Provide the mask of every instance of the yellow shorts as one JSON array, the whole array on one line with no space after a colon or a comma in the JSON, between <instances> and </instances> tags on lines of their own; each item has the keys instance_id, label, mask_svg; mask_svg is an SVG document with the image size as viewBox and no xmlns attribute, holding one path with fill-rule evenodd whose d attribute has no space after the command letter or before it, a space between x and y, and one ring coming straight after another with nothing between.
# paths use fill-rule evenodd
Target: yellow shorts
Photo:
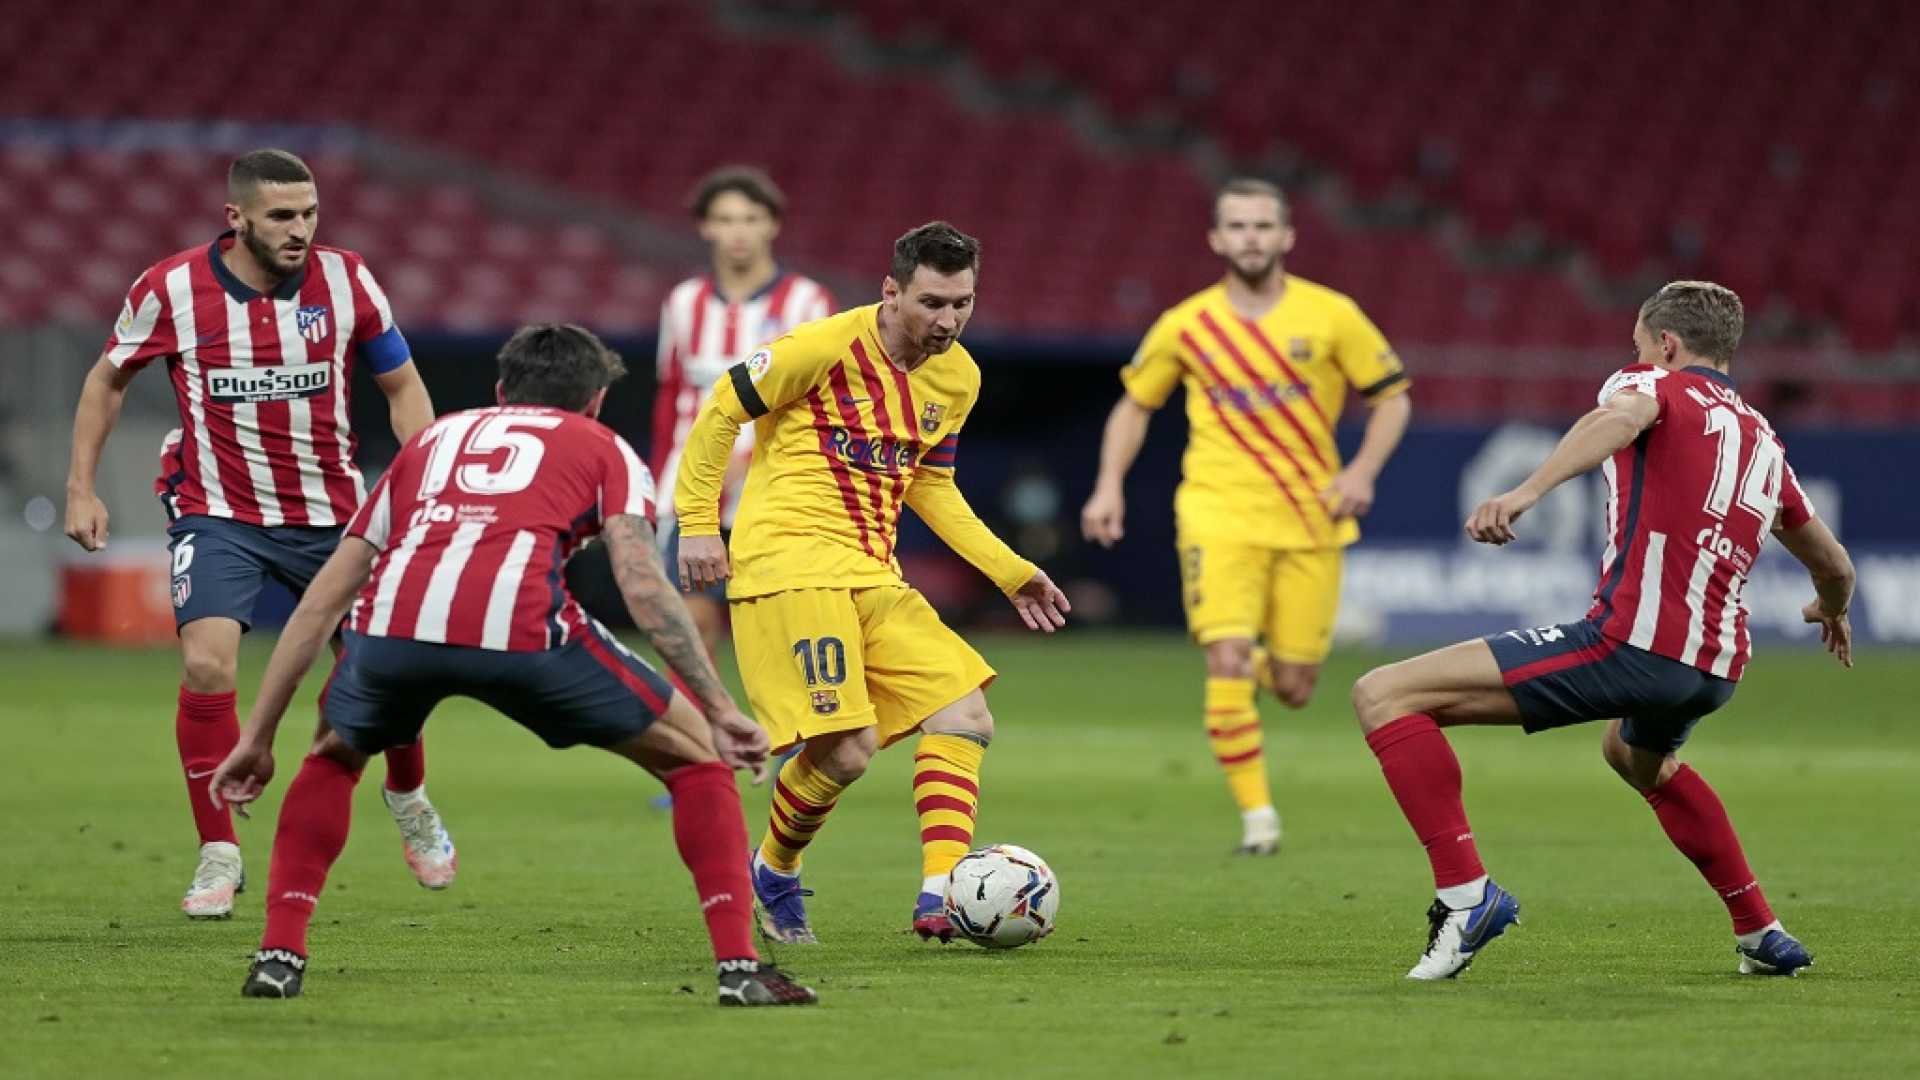
<instances>
[{"instance_id":1,"label":"yellow shorts","mask_svg":"<svg viewBox=\"0 0 1920 1080\"><path fill-rule=\"evenodd\" d=\"M797 589L730 602L735 650L753 712L777 749L826 733L876 727L882 746L912 733L930 715L991 682L996 673L975 650L945 624L920 593L904 585L854 589Z\"/></svg>"},{"instance_id":2,"label":"yellow shorts","mask_svg":"<svg viewBox=\"0 0 1920 1080\"><path fill-rule=\"evenodd\" d=\"M1184 601L1190 633L1202 645L1233 638L1263 639L1273 658L1291 663L1318 664L1328 656L1339 596L1343 548L1280 550L1242 543L1195 540L1184 536L1177 541Z\"/></svg>"}]
</instances>

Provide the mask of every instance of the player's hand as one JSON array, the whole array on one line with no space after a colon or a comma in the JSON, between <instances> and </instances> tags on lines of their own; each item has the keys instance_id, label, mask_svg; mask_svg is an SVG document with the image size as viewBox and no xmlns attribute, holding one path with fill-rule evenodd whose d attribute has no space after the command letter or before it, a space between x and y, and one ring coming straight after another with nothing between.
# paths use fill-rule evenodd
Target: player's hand
<instances>
[{"instance_id":1,"label":"player's hand","mask_svg":"<svg viewBox=\"0 0 1920 1080\"><path fill-rule=\"evenodd\" d=\"M1368 514L1374 500L1374 483L1372 478L1359 474L1350 467L1340 471L1320 493L1321 500L1332 519L1358 518Z\"/></svg>"},{"instance_id":2,"label":"player's hand","mask_svg":"<svg viewBox=\"0 0 1920 1080\"><path fill-rule=\"evenodd\" d=\"M1082 517L1083 536L1087 539L1109 549L1124 536L1123 522L1125 510L1124 495L1118 490L1104 491L1097 488L1083 508Z\"/></svg>"},{"instance_id":3,"label":"player's hand","mask_svg":"<svg viewBox=\"0 0 1920 1080\"><path fill-rule=\"evenodd\" d=\"M1827 615L1817 600L1807 604L1803 609L1803 619L1806 623L1819 625L1823 645L1847 668L1853 667L1851 644L1851 628L1848 614L1844 611L1837 615Z\"/></svg>"},{"instance_id":4,"label":"player's hand","mask_svg":"<svg viewBox=\"0 0 1920 1080\"><path fill-rule=\"evenodd\" d=\"M83 495L69 495L66 511L65 534L88 551L99 551L107 545L109 514L102 500L95 493L89 492Z\"/></svg>"},{"instance_id":5,"label":"player's hand","mask_svg":"<svg viewBox=\"0 0 1920 1080\"><path fill-rule=\"evenodd\" d=\"M731 575L727 551L724 543L718 535L688 536L680 536L677 563L679 582L683 591L694 592L726 581Z\"/></svg>"},{"instance_id":6,"label":"player's hand","mask_svg":"<svg viewBox=\"0 0 1920 1080\"><path fill-rule=\"evenodd\" d=\"M1071 609L1067 598L1051 581L1044 572L1036 570L1032 578L1009 598L1029 629L1050 633L1066 624L1066 615Z\"/></svg>"},{"instance_id":7,"label":"player's hand","mask_svg":"<svg viewBox=\"0 0 1920 1080\"><path fill-rule=\"evenodd\" d=\"M1467 533L1474 541L1496 545L1504 545L1514 540L1516 535L1511 525L1538 502L1538 497L1523 488L1517 488L1481 503L1464 525Z\"/></svg>"},{"instance_id":8,"label":"player's hand","mask_svg":"<svg viewBox=\"0 0 1920 1080\"><path fill-rule=\"evenodd\" d=\"M258 744L244 736L215 771L209 784L209 793L216 809L229 804L243 818L248 818L247 804L258 798L274 775L275 768L270 745Z\"/></svg>"},{"instance_id":9,"label":"player's hand","mask_svg":"<svg viewBox=\"0 0 1920 1080\"><path fill-rule=\"evenodd\" d=\"M734 707L708 711L708 719L717 754L729 768L749 770L755 786L766 782L770 768L769 741L764 730Z\"/></svg>"}]
</instances>

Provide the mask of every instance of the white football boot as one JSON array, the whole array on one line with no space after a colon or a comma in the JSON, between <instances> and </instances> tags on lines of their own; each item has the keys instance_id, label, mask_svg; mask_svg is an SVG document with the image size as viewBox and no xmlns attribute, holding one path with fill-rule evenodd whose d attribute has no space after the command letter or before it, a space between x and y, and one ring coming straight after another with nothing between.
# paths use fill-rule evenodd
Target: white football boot
<instances>
[{"instance_id":1,"label":"white football boot","mask_svg":"<svg viewBox=\"0 0 1920 1080\"><path fill-rule=\"evenodd\" d=\"M224 842L210 842L202 845L198 865L190 887L181 901L181 909L188 917L199 920L213 920L230 918L236 893L244 889L244 874L240 850L236 844Z\"/></svg>"},{"instance_id":2,"label":"white football boot","mask_svg":"<svg viewBox=\"0 0 1920 1080\"><path fill-rule=\"evenodd\" d=\"M398 793L382 788L382 796L399 829L403 843L403 853L407 864L420 884L429 889L444 889L453 882L457 869L457 853L450 835L437 812L427 799L424 786L411 792Z\"/></svg>"},{"instance_id":3,"label":"white football boot","mask_svg":"<svg viewBox=\"0 0 1920 1080\"><path fill-rule=\"evenodd\" d=\"M1234 852L1239 855L1275 855L1280 848L1283 834L1281 819L1276 810L1271 806L1243 812L1243 839Z\"/></svg>"}]
</instances>

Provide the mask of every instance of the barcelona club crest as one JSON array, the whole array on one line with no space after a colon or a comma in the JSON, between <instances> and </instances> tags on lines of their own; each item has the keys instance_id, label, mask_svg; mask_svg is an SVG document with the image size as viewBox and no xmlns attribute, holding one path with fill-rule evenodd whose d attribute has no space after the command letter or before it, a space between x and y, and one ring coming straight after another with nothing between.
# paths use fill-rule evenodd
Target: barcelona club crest
<instances>
[{"instance_id":1,"label":"barcelona club crest","mask_svg":"<svg viewBox=\"0 0 1920 1080\"><path fill-rule=\"evenodd\" d=\"M1299 363L1304 363L1312 360L1312 351L1311 344L1307 338L1301 337L1294 337L1289 340L1288 349L1290 360Z\"/></svg>"},{"instance_id":2,"label":"barcelona club crest","mask_svg":"<svg viewBox=\"0 0 1920 1080\"><path fill-rule=\"evenodd\" d=\"M815 713L821 715L830 715L836 712L840 706L837 689L817 689L810 692L812 709Z\"/></svg>"},{"instance_id":3,"label":"barcelona club crest","mask_svg":"<svg viewBox=\"0 0 1920 1080\"><path fill-rule=\"evenodd\" d=\"M316 344L327 338L329 331L329 309L324 306L306 306L297 309L297 326L302 335L308 341Z\"/></svg>"},{"instance_id":4,"label":"barcelona club crest","mask_svg":"<svg viewBox=\"0 0 1920 1080\"><path fill-rule=\"evenodd\" d=\"M946 408L945 404L934 402L927 402L920 417L920 427L924 434L931 435L937 431L943 421Z\"/></svg>"}]
</instances>

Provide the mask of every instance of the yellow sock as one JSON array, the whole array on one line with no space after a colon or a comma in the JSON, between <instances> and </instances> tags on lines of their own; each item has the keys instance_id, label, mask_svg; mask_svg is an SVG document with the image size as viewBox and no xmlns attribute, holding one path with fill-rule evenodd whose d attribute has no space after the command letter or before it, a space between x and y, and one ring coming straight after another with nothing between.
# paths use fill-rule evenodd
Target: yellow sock
<instances>
[{"instance_id":1,"label":"yellow sock","mask_svg":"<svg viewBox=\"0 0 1920 1080\"><path fill-rule=\"evenodd\" d=\"M1234 799L1243 812L1270 806L1271 800L1263 753L1263 740L1259 717L1254 705L1255 680L1209 677L1205 684L1205 719L1211 747L1225 774Z\"/></svg>"},{"instance_id":2,"label":"yellow sock","mask_svg":"<svg viewBox=\"0 0 1920 1080\"><path fill-rule=\"evenodd\" d=\"M760 847L760 859L771 868L784 874L798 874L802 853L832 809L843 787L815 767L804 751L792 758L782 767L775 783L767 832Z\"/></svg>"},{"instance_id":3,"label":"yellow sock","mask_svg":"<svg viewBox=\"0 0 1920 1080\"><path fill-rule=\"evenodd\" d=\"M914 761L914 798L920 822L924 879L947 875L971 847L979 794L979 772L986 748L975 741L955 735L923 734L917 743Z\"/></svg>"}]
</instances>

